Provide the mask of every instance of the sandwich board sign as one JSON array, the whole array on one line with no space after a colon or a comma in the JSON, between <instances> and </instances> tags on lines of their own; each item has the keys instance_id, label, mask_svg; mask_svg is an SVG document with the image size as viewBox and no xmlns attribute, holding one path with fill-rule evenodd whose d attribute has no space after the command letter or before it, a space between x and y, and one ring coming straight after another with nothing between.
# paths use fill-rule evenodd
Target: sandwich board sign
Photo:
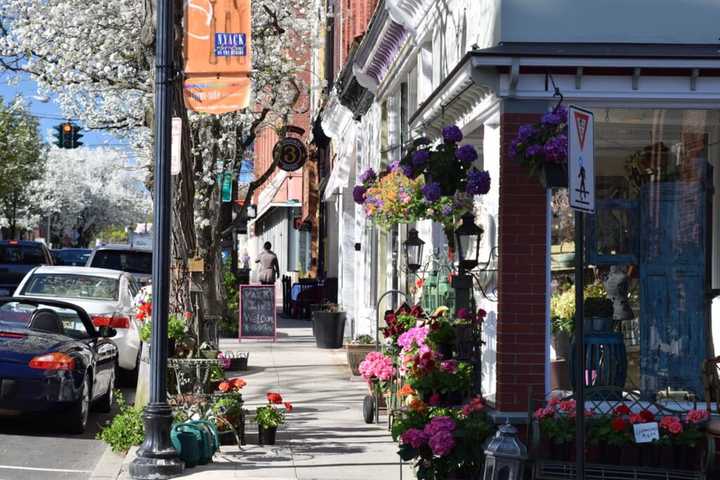
<instances>
[{"instance_id":1,"label":"sandwich board sign","mask_svg":"<svg viewBox=\"0 0 720 480\"><path fill-rule=\"evenodd\" d=\"M573 209L592 214L595 210L595 184L594 161L594 122L593 113L575 106L569 106L568 113L568 185L570 205Z\"/></svg>"}]
</instances>

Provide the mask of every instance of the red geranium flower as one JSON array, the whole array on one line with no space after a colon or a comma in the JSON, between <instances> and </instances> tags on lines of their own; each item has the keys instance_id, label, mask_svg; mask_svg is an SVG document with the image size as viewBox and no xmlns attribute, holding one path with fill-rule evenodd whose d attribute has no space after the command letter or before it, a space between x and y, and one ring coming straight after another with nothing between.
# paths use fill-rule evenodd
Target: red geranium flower
<instances>
[{"instance_id":1,"label":"red geranium flower","mask_svg":"<svg viewBox=\"0 0 720 480\"><path fill-rule=\"evenodd\" d=\"M622 404L617 406L614 410L614 414L616 415L623 416L629 415L631 414L631 410L626 405Z\"/></svg>"},{"instance_id":2,"label":"red geranium flower","mask_svg":"<svg viewBox=\"0 0 720 480\"><path fill-rule=\"evenodd\" d=\"M282 396L278 393L272 392L268 392L267 394L267 398L269 402L275 404L279 404L283 402Z\"/></svg>"},{"instance_id":3,"label":"red geranium flower","mask_svg":"<svg viewBox=\"0 0 720 480\"><path fill-rule=\"evenodd\" d=\"M642 410L639 414L642 419L645 423L647 423L655 421L655 415L651 412L647 410Z\"/></svg>"},{"instance_id":4,"label":"red geranium flower","mask_svg":"<svg viewBox=\"0 0 720 480\"><path fill-rule=\"evenodd\" d=\"M239 377L230 380L230 383L231 381L233 387L238 390L242 389L243 387L247 385L247 382L243 379Z\"/></svg>"},{"instance_id":5,"label":"red geranium flower","mask_svg":"<svg viewBox=\"0 0 720 480\"><path fill-rule=\"evenodd\" d=\"M285 408L288 413L292 412L293 408L292 404L289 402L285 402L284 405Z\"/></svg>"},{"instance_id":6,"label":"red geranium flower","mask_svg":"<svg viewBox=\"0 0 720 480\"><path fill-rule=\"evenodd\" d=\"M624 431L627 425L627 423L623 418L617 417L612 419L611 425L612 429L616 432L620 432Z\"/></svg>"},{"instance_id":7,"label":"red geranium flower","mask_svg":"<svg viewBox=\"0 0 720 480\"><path fill-rule=\"evenodd\" d=\"M219 390L224 393L230 390L231 386L229 382L225 381L224 381L220 383L218 387Z\"/></svg>"}]
</instances>

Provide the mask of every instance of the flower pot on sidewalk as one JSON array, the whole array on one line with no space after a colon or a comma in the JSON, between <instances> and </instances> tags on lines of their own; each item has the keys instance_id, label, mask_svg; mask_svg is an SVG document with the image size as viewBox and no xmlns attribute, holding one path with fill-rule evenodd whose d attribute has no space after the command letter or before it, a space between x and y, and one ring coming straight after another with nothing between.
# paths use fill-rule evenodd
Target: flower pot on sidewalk
<instances>
[{"instance_id":1,"label":"flower pot on sidewalk","mask_svg":"<svg viewBox=\"0 0 720 480\"><path fill-rule=\"evenodd\" d=\"M368 353L377 350L374 344L363 344L345 343L346 352L348 365L353 375L358 376L360 375L359 368L360 363L363 361Z\"/></svg>"},{"instance_id":2,"label":"flower pot on sidewalk","mask_svg":"<svg viewBox=\"0 0 720 480\"><path fill-rule=\"evenodd\" d=\"M325 349L335 349L342 348L343 344L344 333L346 318L346 312L315 311L312 315L313 328L317 347Z\"/></svg>"},{"instance_id":3,"label":"flower pot on sidewalk","mask_svg":"<svg viewBox=\"0 0 720 480\"><path fill-rule=\"evenodd\" d=\"M275 445L276 439L277 427L272 427L266 428L258 424L258 445Z\"/></svg>"}]
</instances>

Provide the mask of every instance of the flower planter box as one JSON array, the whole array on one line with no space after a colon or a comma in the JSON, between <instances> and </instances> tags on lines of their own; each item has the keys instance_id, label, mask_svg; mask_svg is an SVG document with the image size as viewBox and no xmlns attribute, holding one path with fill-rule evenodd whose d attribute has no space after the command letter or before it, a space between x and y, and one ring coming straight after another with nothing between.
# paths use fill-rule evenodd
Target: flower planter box
<instances>
[{"instance_id":1,"label":"flower planter box","mask_svg":"<svg viewBox=\"0 0 720 480\"><path fill-rule=\"evenodd\" d=\"M356 344L346 343L345 346L348 364L353 376L360 376L359 366L369 352L376 351L376 348L374 344Z\"/></svg>"},{"instance_id":2,"label":"flower planter box","mask_svg":"<svg viewBox=\"0 0 720 480\"><path fill-rule=\"evenodd\" d=\"M588 463L585 467L585 480L605 480L609 479L618 480L708 480L712 478L703 473L684 470L671 470L667 469L614 465L601 465ZM534 463L532 478L536 480L576 480L575 470L576 464L572 462L551 461L541 460Z\"/></svg>"}]
</instances>

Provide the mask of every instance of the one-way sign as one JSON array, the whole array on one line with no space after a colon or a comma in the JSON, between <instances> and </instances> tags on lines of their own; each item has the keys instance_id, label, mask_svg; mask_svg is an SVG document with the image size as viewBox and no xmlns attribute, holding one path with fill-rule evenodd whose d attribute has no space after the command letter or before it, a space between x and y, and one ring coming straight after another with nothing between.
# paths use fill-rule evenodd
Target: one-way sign
<instances>
[{"instance_id":1,"label":"one-way sign","mask_svg":"<svg viewBox=\"0 0 720 480\"><path fill-rule=\"evenodd\" d=\"M594 121L592 112L571 105L568 110L568 184L570 204L571 208L588 213L595 213L595 185L594 162Z\"/></svg>"}]
</instances>

